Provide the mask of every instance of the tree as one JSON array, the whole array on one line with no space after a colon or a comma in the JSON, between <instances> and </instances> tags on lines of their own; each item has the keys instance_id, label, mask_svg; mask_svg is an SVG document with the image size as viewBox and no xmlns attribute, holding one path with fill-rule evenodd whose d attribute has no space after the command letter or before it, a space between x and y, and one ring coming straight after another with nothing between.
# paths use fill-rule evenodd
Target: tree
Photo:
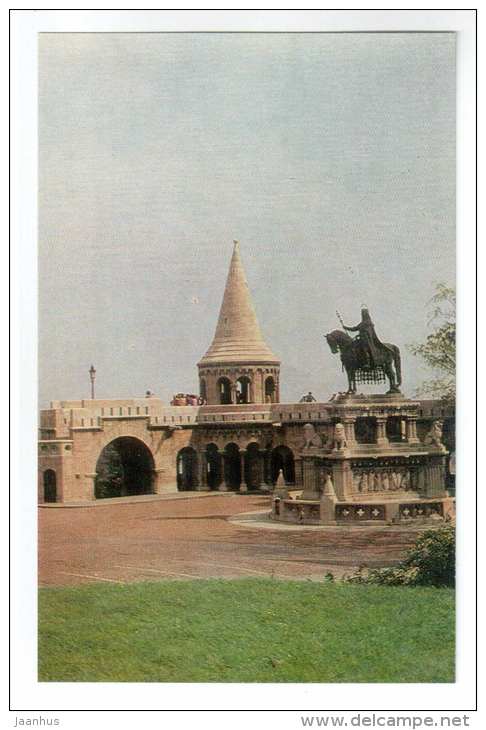
<instances>
[{"instance_id":1,"label":"tree","mask_svg":"<svg viewBox=\"0 0 486 730\"><path fill-rule=\"evenodd\" d=\"M429 334L423 344L412 344L407 347L412 353L422 358L428 366L437 373L436 377L424 382L419 390L419 394L429 394L446 401L454 402L455 398L456 340L456 297L455 290L440 282L436 287L436 291L429 303L430 310L429 325L435 324L435 330Z\"/></svg>"}]
</instances>

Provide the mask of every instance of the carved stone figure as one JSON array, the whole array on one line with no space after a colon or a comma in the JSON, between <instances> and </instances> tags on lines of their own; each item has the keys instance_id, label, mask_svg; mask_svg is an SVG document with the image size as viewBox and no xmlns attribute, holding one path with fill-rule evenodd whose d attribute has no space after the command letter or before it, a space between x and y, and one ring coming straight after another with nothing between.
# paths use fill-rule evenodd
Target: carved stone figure
<instances>
[{"instance_id":1,"label":"carved stone figure","mask_svg":"<svg viewBox=\"0 0 486 730\"><path fill-rule=\"evenodd\" d=\"M333 442L333 450L344 450L347 446L346 437L344 425L341 423L336 423L334 427Z\"/></svg>"},{"instance_id":2,"label":"carved stone figure","mask_svg":"<svg viewBox=\"0 0 486 730\"><path fill-rule=\"evenodd\" d=\"M430 430L425 437L424 444L427 445L434 446L444 451L446 450L444 444L442 443L443 431L443 422L439 420L434 420Z\"/></svg>"},{"instance_id":3,"label":"carved stone figure","mask_svg":"<svg viewBox=\"0 0 486 730\"><path fill-rule=\"evenodd\" d=\"M390 481L389 476L387 472L384 472L382 476L382 488L384 491L388 491L390 487Z\"/></svg>"},{"instance_id":4,"label":"carved stone figure","mask_svg":"<svg viewBox=\"0 0 486 730\"><path fill-rule=\"evenodd\" d=\"M322 445L322 440L320 435L316 432L315 428L312 423L308 423L303 426L304 438L304 449L315 447L320 448Z\"/></svg>"},{"instance_id":5,"label":"carved stone figure","mask_svg":"<svg viewBox=\"0 0 486 730\"><path fill-rule=\"evenodd\" d=\"M366 472L362 472L359 484L359 491L362 492L367 492L368 490L368 476Z\"/></svg>"}]
</instances>

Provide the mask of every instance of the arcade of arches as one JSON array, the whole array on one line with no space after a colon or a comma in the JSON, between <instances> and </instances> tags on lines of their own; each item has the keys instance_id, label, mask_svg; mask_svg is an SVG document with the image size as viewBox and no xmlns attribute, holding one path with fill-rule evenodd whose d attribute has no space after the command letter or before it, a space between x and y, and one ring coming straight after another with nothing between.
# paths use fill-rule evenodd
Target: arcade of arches
<instances>
[{"instance_id":1,"label":"arcade of arches","mask_svg":"<svg viewBox=\"0 0 486 730\"><path fill-rule=\"evenodd\" d=\"M200 368L199 379L199 389L200 397L206 405L241 405L262 403L270 404L279 402L279 368L273 364L266 366L258 367L231 365L227 367L207 367Z\"/></svg>"},{"instance_id":2,"label":"arcade of arches","mask_svg":"<svg viewBox=\"0 0 486 730\"><path fill-rule=\"evenodd\" d=\"M283 446L262 450L256 442L249 443L246 449L240 449L237 443L228 442L222 450L214 443L207 444L205 450L198 453L193 447L185 447L177 453L177 485L179 490L184 491L203 489L225 491L267 490L276 484L280 471L282 471L285 482L290 485L295 483L295 465L293 452L289 447Z\"/></svg>"},{"instance_id":3,"label":"arcade of arches","mask_svg":"<svg viewBox=\"0 0 486 730\"><path fill-rule=\"evenodd\" d=\"M230 405L234 400L236 404L248 404L253 402L252 391L252 386L250 378L246 376L242 376L238 378L233 386L228 377L220 377L217 382L219 405ZM203 379L200 384L200 389L201 397L206 401L206 385Z\"/></svg>"}]
</instances>

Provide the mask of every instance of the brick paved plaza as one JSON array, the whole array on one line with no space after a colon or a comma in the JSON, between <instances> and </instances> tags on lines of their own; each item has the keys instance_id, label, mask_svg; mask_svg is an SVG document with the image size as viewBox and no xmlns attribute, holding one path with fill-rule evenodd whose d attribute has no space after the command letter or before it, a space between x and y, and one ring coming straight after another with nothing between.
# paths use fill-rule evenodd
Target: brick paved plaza
<instances>
[{"instance_id":1,"label":"brick paved plaza","mask_svg":"<svg viewBox=\"0 0 486 730\"><path fill-rule=\"evenodd\" d=\"M377 566L388 565L398 560L417 537L416 531L404 527L348 528L300 528L266 524L263 519L257 522L238 521L238 515L270 508L270 497L227 494L195 497L174 498L96 502L94 507L39 507L39 585L69 585L93 582L127 582L164 579L182 579L216 577L225 578L260 576L302 579L321 579L329 570L338 577L360 565Z\"/></svg>"}]
</instances>

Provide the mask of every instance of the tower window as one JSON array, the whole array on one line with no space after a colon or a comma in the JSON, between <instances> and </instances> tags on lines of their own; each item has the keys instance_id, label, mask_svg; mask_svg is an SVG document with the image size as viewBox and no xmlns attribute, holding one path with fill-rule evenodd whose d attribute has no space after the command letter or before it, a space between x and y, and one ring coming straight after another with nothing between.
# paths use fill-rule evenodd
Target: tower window
<instances>
[{"instance_id":1,"label":"tower window","mask_svg":"<svg viewBox=\"0 0 486 730\"><path fill-rule=\"evenodd\" d=\"M231 384L228 378L222 376L218 381L218 390L219 400L220 404L224 405L231 404Z\"/></svg>"},{"instance_id":2,"label":"tower window","mask_svg":"<svg viewBox=\"0 0 486 730\"><path fill-rule=\"evenodd\" d=\"M268 376L265 380L265 403L272 403L276 402L276 390L275 381L272 376Z\"/></svg>"},{"instance_id":3,"label":"tower window","mask_svg":"<svg viewBox=\"0 0 486 730\"><path fill-rule=\"evenodd\" d=\"M238 404L246 404L251 402L251 383L250 379L246 376L242 376L237 380L236 387L236 399Z\"/></svg>"}]
</instances>

